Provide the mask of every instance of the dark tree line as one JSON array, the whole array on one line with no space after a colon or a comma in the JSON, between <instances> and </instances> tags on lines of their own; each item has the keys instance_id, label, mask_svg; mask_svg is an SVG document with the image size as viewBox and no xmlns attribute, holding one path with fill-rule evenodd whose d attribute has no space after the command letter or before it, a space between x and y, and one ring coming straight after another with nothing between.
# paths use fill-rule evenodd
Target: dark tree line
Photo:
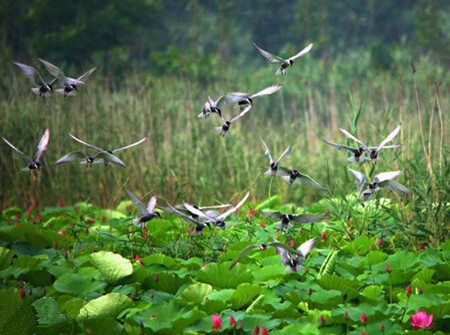
<instances>
[{"instance_id":1,"label":"dark tree line","mask_svg":"<svg viewBox=\"0 0 450 335\"><path fill-rule=\"evenodd\" d=\"M432 53L440 63L448 64L449 59L450 3L444 0L399 0L395 1L359 0L336 1L330 0L301 0L293 1L277 0L241 1L205 0L82 0L78 1L58 0L2 0L0 8L0 44L2 60L20 59L24 60L37 56L49 59L56 63L63 62L78 65L88 62L101 61L107 68L133 62L144 68L150 59L163 68L176 66L180 58L192 62L205 62L212 55L226 61L244 61L252 55L249 43L253 41L274 52L285 51L287 46L297 49L313 41L318 47L314 55L326 58L356 49L367 48L382 57L393 46L409 47L417 53Z\"/></svg>"}]
</instances>

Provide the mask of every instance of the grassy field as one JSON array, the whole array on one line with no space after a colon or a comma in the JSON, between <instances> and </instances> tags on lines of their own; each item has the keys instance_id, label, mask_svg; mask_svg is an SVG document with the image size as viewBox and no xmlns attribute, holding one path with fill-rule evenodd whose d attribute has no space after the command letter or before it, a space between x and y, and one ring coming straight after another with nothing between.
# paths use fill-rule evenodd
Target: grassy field
<instances>
[{"instance_id":1,"label":"grassy field","mask_svg":"<svg viewBox=\"0 0 450 335\"><path fill-rule=\"evenodd\" d=\"M413 75L407 57L399 53L395 54L395 66L390 72L377 72L372 68L367 52L328 61L306 58L294 65L286 77L276 77L272 66L252 67L240 71L237 67L211 72L210 80L199 80L183 73L158 76L132 71L127 75L113 77L102 74L102 67L78 97L41 99L31 94L29 82L9 64L5 64L5 77L1 79L7 95L0 102L1 115L0 134L30 155L46 126L51 128L51 140L43 159L43 170L37 180L18 170L24 165L19 156L4 143L0 145L0 168L1 208L13 205L40 207L58 203L70 204L76 201L86 201L110 208L125 198L122 185L146 195L154 192L162 199L201 202L225 202L236 199L248 189L252 190L252 201L260 201L273 194L280 194L286 201L301 205L308 205L326 196L306 186L288 185L280 180L270 181L261 167L269 164L259 138L264 139L276 156L288 145L292 144L292 153L283 160L284 165L308 174L330 190L332 196L346 194L356 189L356 183L347 170L346 155L327 146L322 139L340 143L348 142L337 128L341 125L375 146L400 122L404 124L398 141L403 147L386 153L374 172L400 169L406 173L398 180L415 191L412 200L426 197L428 202L438 202L447 196L448 186L444 179L449 175L446 160L448 137L445 126L449 122L445 107L449 105L448 79L444 68L432 65L433 61L425 56L416 62L417 72ZM253 92L276 83L284 84L284 89L272 96L258 99L252 111L232 128L234 137L221 139L213 128L222 124L215 114L205 121L196 118L209 94L214 97L226 92L235 91ZM54 167L53 163L65 153L81 147L67 136L68 131L83 139L100 147L112 148L131 143L144 136L150 136L145 144L119 154L129 168L95 166L88 170L77 164ZM236 114L231 110L224 110L225 115Z\"/></svg>"}]
</instances>

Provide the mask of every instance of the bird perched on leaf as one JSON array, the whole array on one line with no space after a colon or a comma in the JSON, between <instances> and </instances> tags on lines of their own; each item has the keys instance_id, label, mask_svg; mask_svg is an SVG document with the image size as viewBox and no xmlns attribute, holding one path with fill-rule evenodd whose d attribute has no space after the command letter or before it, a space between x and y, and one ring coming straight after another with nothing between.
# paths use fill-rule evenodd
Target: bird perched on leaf
<instances>
[{"instance_id":1,"label":"bird perched on leaf","mask_svg":"<svg viewBox=\"0 0 450 335\"><path fill-rule=\"evenodd\" d=\"M308 214L302 213L304 214L290 214L284 213L277 211L269 212L264 210L261 214L265 217L274 220L280 220L276 222L273 225L280 229L290 229L294 226L290 223L299 224L314 223L323 220L327 214L314 215Z\"/></svg>"},{"instance_id":2,"label":"bird perched on leaf","mask_svg":"<svg viewBox=\"0 0 450 335\"><path fill-rule=\"evenodd\" d=\"M224 124L220 127L215 127L216 131L218 131L220 136L231 136L232 134L229 130L231 126L232 123L243 117L246 113L250 111L251 107L252 106L247 106L240 114L229 121L225 119L225 118L221 113L220 116Z\"/></svg>"},{"instance_id":3,"label":"bird perched on leaf","mask_svg":"<svg viewBox=\"0 0 450 335\"><path fill-rule=\"evenodd\" d=\"M289 267L284 272L295 272L299 270L304 260L313 248L316 242L316 237L307 241L302 244L296 249L294 249L274 239L273 238L273 242L252 245L243 250L240 255L236 258L230 266L229 269L233 268L248 252L255 249L264 250L271 247L275 247L280 257L282 264ZM290 256L290 254L294 254L295 256Z\"/></svg>"},{"instance_id":4,"label":"bird perched on leaf","mask_svg":"<svg viewBox=\"0 0 450 335\"><path fill-rule=\"evenodd\" d=\"M262 142L265 149L265 153L264 154L268 156L270 161L270 164L269 168L265 173L265 175L274 177L277 176L281 176L281 171L278 170L278 166L280 162L283 157L290 154L291 150L291 146L289 145L287 149L280 156L277 161L274 160L272 155L265 142L261 139Z\"/></svg>"},{"instance_id":5,"label":"bird perched on leaf","mask_svg":"<svg viewBox=\"0 0 450 335\"><path fill-rule=\"evenodd\" d=\"M307 184L320 191L328 191L327 189L322 186L308 175L301 173L296 170L292 170L281 166L279 168L282 179L291 184L301 184L301 181Z\"/></svg>"},{"instance_id":6,"label":"bird perched on leaf","mask_svg":"<svg viewBox=\"0 0 450 335\"><path fill-rule=\"evenodd\" d=\"M386 146L386 144L390 142L397 136L401 129L402 124L401 123L376 147L369 147L364 143L351 134L346 130L342 128L339 128L341 132L349 138L358 143L362 146L363 150L369 153L370 155L370 159L375 162L378 158L378 154L380 150L385 149L389 149L396 148L402 145L398 144ZM362 149L360 148L357 150L361 151Z\"/></svg>"},{"instance_id":7,"label":"bird perched on leaf","mask_svg":"<svg viewBox=\"0 0 450 335\"><path fill-rule=\"evenodd\" d=\"M25 75L36 87L31 88L32 92L42 98L51 96L53 92L53 86L55 82L56 82L58 78L54 78L52 81L47 83L36 69L32 67L18 62L12 63L21 70Z\"/></svg>"},{"instance_id":8,"label":"bird perched on leaf","mask_svg":"<svg viewBox=\"0 0 450 335\"><path fill-rule=\"evenodd\" d=\"M373 199L373 194L379 192L381 188L387 189L395 192L404 194L408 195L412 193L407 187L394 181L394 180L403 173L401 171L397 171L385 172L375 175L373 181L369 183L366 177L363 173L349 168L350 173L357 179L358 183L357 189L359 193L358 199L362 199L367 200Z\"/></svg>"},{"instance_id":9,"label":"bird perched on leaf","mask_svg":"<svg viewBox=\"0 0 450 335\"><path fill-rule=\"evenodd\" d=\"M216 217L213 217L208 215L202 211L189 204L184 203L184 207L192 213L196 215L201 219L205 219L205 223L212 223L215 225L215 229L221 228L222 229L231 225L231 223L226 223L225 221L229 216L235 212L245 203L251 193L249 191L240 202L235 206Z\"/></svg>"},{"instance_id":10,"label":"bird perched on leaf","mask_svg":"<svg viewBox=\"0 0 450 335\"><path fill-rule=\"evenodd\" d=\"M138 211L140 218L131 220L134 226L141 228L145 228L147 222L157 217L159 218L161 217L159 213L154 211L157 203L157 197L152 195L146 207L144 204L137 196L127 189L125 187L124 189L130 199L136 207Z\"/></svg>"},{"instance_id":11,"label":"bird perched on leaf","mask_svg":"<svg viewBox=\"0 0 450 335\"><path fill-rule=\"evenodd\" d=\"M284 59L278 56L272 54L264 50L259 47L254 43L253 44L259 52L262 55L266 58L271 62L274 63L279 63L281 67L277 70L276 75L286 75L286 71L288 67L293 65L295 59L305 55L306 54L312 49L313 45L312 43L310 44L298 53L295 55L287 59Z\"/></svg>"},{"instance_id":12,"label":"bird perched on leaf","mask_svg":"<svg viewBox=\"0 0 450 335\"><path fill-rule=\"evenodd\" d=\"M97 67L92 68L76 79L65 76L64 72L58 67L47 61L38 58L38 59L52 76L57 77L59 83L62 88L55 91L60 94L61 94L65 97L69 95L72 96L77 95L78 90L79 86L85 85L85 81L89 79L89 77L99 68Z\"/></svg>"},{"instance_id":13,"label":"bird perched on leaf","mask_svg":"<svg viewBox=\"0 0 450 335\"><path fill-rule=\"evenodd\" d=\"M204 232L203 229L207 227L207 228L211 229L211 226L209 222L205 221L200 221L197 219L184 213L170 205L168 202L169 209L163 209L167 212L177 215L186 221L194 226L194 228L190 234L192 235L190 236L204 236Z\"/></svg>"},{"instance_id":14,"label":"bird perched on leaf","mask_svg":"<svg viewBox=\"0 0 450 335\"><path fill-rule=\"evenodd\" d=\"M40 171L40 160L44 152L47 148L49 142L50 134L48 127L44 133L38 145L38 149L34 159L30 158L23 153L10 142L5 138L2 137L3 141L7 144L19 154L22 158L24 160L28 163L28 166L20 170L25 172L30 171L36 171L34 172Z\"/></svg>"}]
</instances>

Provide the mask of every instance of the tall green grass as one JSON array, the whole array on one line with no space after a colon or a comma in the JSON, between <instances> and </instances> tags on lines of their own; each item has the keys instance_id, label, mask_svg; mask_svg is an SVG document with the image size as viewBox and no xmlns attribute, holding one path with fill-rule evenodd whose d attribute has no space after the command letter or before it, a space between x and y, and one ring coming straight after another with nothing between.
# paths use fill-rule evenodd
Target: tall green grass
<instances>
[{"instance_id":1,"label":"tall green grass","mask_svg":"<svg viewBox=\"0 0 450 335\"><path fill-rule=\"evenodd\" d=\"M389 72L377 72L371 68L369 54L357 53L336 59L324 61L306 57L295 64L285 77L274 76L276 68L261 62L265 66L244 68L230 67L209 81L200 81L181 73L158 77L135 71L126 76L103 76L101 68L81 91L79 97L41 99L31 94L29 82L12 66L3 69L6 74L2 79L6 98L0 101L0 134L28 154L34 153L39 139L46 127L50 127L51 140L43 159L43 171L37 179L18 171L26 164L4 143L0 142L0 208L13 205L41 207L59 202L67 204L82 200L108 207L114 206L124 197L123 185L141 194L156 193L162 199L174 202L183 200L206 204L236 200L249 188L254 201L264 200L269 194L270 178L262 174L268 163L260 139L264 139L274 155L278 156L288 145L292 145L292 153L283 160L283 165L306 173L330 190L330 194L320 193L305 185L289 185L278 178L272 182L271 193L281 195L284 202L305 206L325 197L347 194L356 190L356 182L348 172L347 156L326 145L322 139L344 144L348 140L339 132L338 125L348 129L372 145L378 144L400 121L404 125L397 141L403 144L399 149L385 152L374 173L398 169L406 172L398 180L415 191L411 199L393 194L388 195L400 202L421 203L425 212L437 206L448 208L447 132L449 97L447 71L425 56L416 62L417 72L413 75L407 58L398 52L395 68ZM252 111L232 126L233 137L223 139L213 128L222 124L216 114L203 121L196 118L209 94L213 97L232 91L256 91L276 83L284 84L284 88L272 96L255 99ZM83 148L67 136L68 132L105 149L120 147L149 135L149 140L142 145L119 154L129 168L97 165L90 169L75 163L56 167L52 164L65 153ZM403 222L410 224L413 217L404 212ZM224 115L236 115L236 111L223 108ZM365 171L370 165L356 166L356 170ZM441 82L437 91L436 82Z\"/></svg>"}]
</instances>

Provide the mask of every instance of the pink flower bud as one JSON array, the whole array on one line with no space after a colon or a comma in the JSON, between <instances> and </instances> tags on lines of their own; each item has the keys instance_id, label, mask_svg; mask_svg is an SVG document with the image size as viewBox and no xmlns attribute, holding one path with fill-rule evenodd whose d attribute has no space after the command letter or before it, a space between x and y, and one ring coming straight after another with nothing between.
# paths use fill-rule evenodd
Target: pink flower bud
<instances>
[{"instance_id":1,"label":"pink flower bud","mask_svg":"<svg viewBox=\"0 0 450 335\"><path fill-rule=\"evenodd\" d=\"M28 295L30 295L31 297L32 293L32 289L30 286L28 293Z\"/></svg>"},{"instance_id":2,"label":"pink flower bud","mask_svg":"<svg viewBox=\"0 0 450 335\"><path fill-rule=\"evenodd\" d=\"M58 234L62 235L66 235L66 232L64 230L60 230L59 229Z\"/></svg>"},{"instance_id":3,"label":"pink flower bud","mask_svg":"<svg viewBox=\"0 0 450 335\"><path fill-rule=\"evenodd\" d=\"M58 243L59 242L55 241L53 243L54 248L56 249L58 247Z\"/></svg>"},{"instance_id":4,"label":"pink flower bud","mask_svg":"<svg viewBox=\"0 0 450 335\"><path fill-rule=\"evenodd\" d=\"M305 267L305 274L308 274L309 272L309 268Z\"/></svg>"},{"instance_id":5,"label":"pink flower bud","mask_svg":"<svg viewBox=\"0 0 450 335\"><path fill-rule=\"evenodd\" d=\"M362 323L365 325L367 324L368 320L368 319L365 313L362 313L361 315L361 319L360 317Z\"/></svg>"},{"instance_id":6,"label":"pink flower bud","mask_svg":"<svg viewBox=\"0 0 450 335\"><path fill-rule=\"evenodd\" d=\"M259 333L259 327L257 324L253 330L253 334L252 332L253 335L258 335Z\"/></svg>"},{"instance_id":7,"label":"pink flower bud","mask_svg":"<svg viewBox=\"0 0 450 335\"><path fill-rule=\"evenodd\" d=\"M384 266L386 267L386 271L389 273L391 273L391 271L392 271L390 266L387 264Z\"/></svg>"},{"instance_id":8,"label":"pink flower bud","mask_svg":"<svg viewBox=\"0 0 450 335\"><path fill-rule=\"evenodd\" d=\"M219 332L222 328L222 321L219 315L218 314L214 314L212 318L212 329L217 332Z\"/></svg>"},{"instance_id":9,"label":"pink flower bud","mask_svg":"<svg viewBox=\"0 0 450 335\"><path fill-rule=\"evenodd\" d=\"M421 287L419 287L418 290L419 295L422 295L423 293L423 291Z\"/></svg>"},{"instance_id":10,"label":"pink flower bud","mask_svg":"<svg viewBox=\"0 0 450 335\"><path fill-rule=\"evenodd\" d=\"M325 232L322 232L321 236L321 240L324 242L325 241L327 237Z\"/></svg>"},{"instance_id":11,"label":"pink flower bud","mask_svg":"<svg viewBox=\"0 0 450 335\"><path fill-rule=\"evenodd\" d=\"M230 322L229 322L231 327L235 327L236 325L236 321L234 317L232 316L230 316Z\"/></svg>"},{"instance_id":12,"label":"pink flower bud","mask_svg":"<svg viewBox=\"0 0 450 335\"><path fill-rule=\"evenodd\" d=\"M380 248L383 244L383 242L382 238L378 238L377 243L377 244Z\"/></svg>"},{"instance_id":13,"label":"pink flower bud","mask_svg":"<svg viewBox=\"0 0 450 335\"><path fill-rule=\"evenodd\" d=\"M347 311L345 311L344 316L345 320L349 320L349 315Z\"/></svg>"},{"instance_id":14,"label":"pink flower bud","mask_svg":"<svg viewBox=\"0 0 450 335\"><path fill-rule=\"evenodd\" d=\"M419 250L424 250L425 248L424 244L422 243L420 243L419 248Z\"/></svg>"},{"instance_id":15,"label":"pink flower bud","mask_svg":"<svg viewBox=\"0 0 450 335\"><path fill-rule=\"evenodd\" d=\"M42 215L38 214L37 213L36 220L40 221L41 220L41 216Z\"/></svg>"},{"instance_id":16,"label":"pink flower bud","mask_svg":"<svg viewBox=\"0 0 450 335\"><path fill-rule=\"evenodd\" d=\"M265 224L262 220L260 223L260 227L263 228L265 227Z\"/></svg>"},{"instance_id":17,"label":"pink flower bud","mask_svg":"<svg viewBox=\"0 0 450 335\"><path fill-rule=\"evenodd\" d=\"M159 280L159 278L158 274L155 274L154 276L154 280L157 284Z\"/></svg>"},{"instance_id":18,"label":"pink flower bud","mask_svg":"<svg viewBox=\"0 0 450 335\"><path fill-rule=\"evenodd\" d=\"M243 328L243 325L242 321L238 321L238 328Z\"/></svg>"},{"instance_id":19,"label":"pink flower bud","mask_svg":"<svg viewBox=\"0 0 450 335\"><path fill-rule=\"evenodd\" d=\"M260 331L260 335L267 335L269 334L267 328L264 326L263 326Z\"/></svg>"},{"instance_id":20,"label":"pink flower bud","mask_svg":"<svg viewBox=\"0 0 450 335\"><path fill-rule=\"evenodd\" d=\"M311 295L313 291L312 290L311 288L308 288L307 294L310 295Z\"/></svg>"},{"instance_id":21,"label":"pink flower bud","mask_svg":"<svg viewBox=\"0 0 450 335\"><path fill-rule=\"evenodd\" d=\"M25 291L24 288L21 288L20 291L20 295L22 299L25 295Z\"/></svg>"},{"instance_id":22,"label":"pink flower bud","mask_svg":"<svg viewBox=\"0 0 450 335\"><path fill-rule=\"evenodd\" d=\"M385 327L383 323L381 323L380 326L380 331L384 333L385 329Z\"/></svg>"},{"instance_id":23,"label":"pink flower bud","mask_svg":"<svg viewBox=\"0 0 450 335\"><path fill-rule=\"evenodd\" d=\"M64 258L68 259L66 258L68 258L68 254L67 250L64 250Z\"/></svg>"},{"instance_id":24,"label":"pink flower bud","mask_svg":"<svg viewBox=\"0 0 450 335\"><path fill-rule=\"evenodd\" d=\"M321 314L319 321L321 325L325 325L326 321L324 316L322 315Z\"/></svg>"},{"instance_id":25,"label":"pink flower bud","mask_svg":"<svg viewBox=\"0 0 450 335\"><path fill-rule=\"evenodd\" d=\"M21 278L18 283L18 287L20 288L23 287L23 281Z\"/></svg>"},{"instance_id":26,"label":"pink flower bud","mask_svg":"<svg viewBox=\"0 0 450 335\"><path fill-rule=\"evenodd\" d=\"M411 296L412 292L412 288L411 285L408 285L406 289L406 294L408 297Z\"/></svg>"}]
</instances>

